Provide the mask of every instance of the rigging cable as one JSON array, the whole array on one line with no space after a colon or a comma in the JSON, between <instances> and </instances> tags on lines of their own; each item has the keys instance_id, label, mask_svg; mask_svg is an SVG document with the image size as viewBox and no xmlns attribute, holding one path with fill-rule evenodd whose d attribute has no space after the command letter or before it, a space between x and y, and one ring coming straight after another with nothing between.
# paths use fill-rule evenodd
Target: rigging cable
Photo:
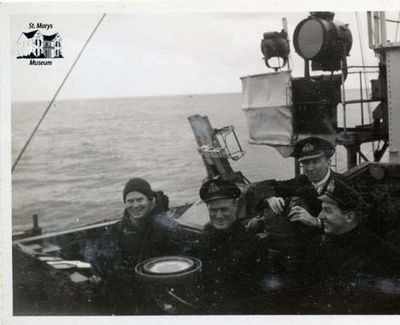
<instances>
[{"instance_id":1,"label":"rigging cable","mask_svg":"<svg viewBox=\"0 0 400 325\"><path fill-rule=\"evenodd\" d=\"M398 35L400 22L400 10L398 14L397 23L395 37L395 42L397 42Z\"/></svg>"},{"instance_id":2,"label":"rigging cable","mask_svg":"<svg viewBox=\"0 0 400 325\"><path fill-rule=\"evenodd\" d=\"M97 24L85 43L66 75L57 90L49 104L42 115L40 119L36 125L27 141L23 147L12 167L12 172L13 172L21 158L35 134L48 112L54 103L58 95L73 69L80 58L83 52L88 44L92 38L94 34L104 19L107 14L104 13Z\"/></svg>"},{"instance_id":3,"label":"rigging cable","mask_svg":"<svg viewBox=\"0 0 400 325\"><path fill-rule=\"evenodd\" d=\"M358 36L359 40L361 55L362 64L363 68L363 72L365 88L365 94L367 99L369 98L368 89L368 82L366 74L365 65L366 67L365 61L363 48L360 22L357 11L355 13L357 24ZM369 102L367 102L368 114L369 119L369 123L372 123L372 116L371 107ZM371 143L373 154L375 151L375 145L373 141ZM362 87L362 85L359 86Z\"/></svg>"}]
</instances>

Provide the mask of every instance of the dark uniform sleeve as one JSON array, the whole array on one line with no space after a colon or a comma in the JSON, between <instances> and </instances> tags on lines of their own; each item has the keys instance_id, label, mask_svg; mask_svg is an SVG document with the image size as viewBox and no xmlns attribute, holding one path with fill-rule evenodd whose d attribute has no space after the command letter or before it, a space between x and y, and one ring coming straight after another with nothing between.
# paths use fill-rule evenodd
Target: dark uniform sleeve
<instances>
[{"instance_id":1,"label":"dark uniform sleeve","mask_svg":"<svg viewBox=\"0 0 400 325\"><path fill-rule=\"evenodd\" d=\"M95 240L90 242L86 245L84 253L86 261L90 263L95 274L100 276L103 278L107 277L115 271L119 264L118 262L121 258L121 253L119 247L119 240L120 222L111 226Z\"/></svg>"},{"instance_id":2,"label":"dark uniform sleeve","mask_svg":"<svg viewBox=\"0 0 400 325\"><path fill-rule=\"evenodd\" d=\"M248 288L246 289L251 293L258 292L262 290L262 283L263 279L268 272L268 250L258 237L252 234L247 234L244 239L242 248L239 253L238 260L239 258L238 265L239 269L243 271L243 279L242 283L247 283Z\"/></svg>"},{"instance_id":3,"label":"dark uniform sleeve","mask_svg":"<svg viewBox=\"0 0 400 325\"><path fill-rule=\"evenodd\" d=\"M257 236L241 231L238 234L222 244L211 230L210 233L205 232L194 252L195 256L201 260L203 264L201 281L198 287L198 297L200 305L211 313L216 310L219 312L223 311L229 313L233 311L237 312L236 307L230 311L231 306L237 306L240 302L261 292L261 284L263 273L262 256L266 256L261 250Z\"/></svg>"},{"instance_id":4,"label":"dark uniform sleeve","mask_svg":"<svg viewBox=\"0 0 400 325\"><path fill-rule=\"evenodd\" d=\"M323 235L314 237L310 242L309 246L303 260L298 262L298 268L297 281L305 285L316 285L322 281L321 272L319 266L319 262L323 256L321 256L321 248L323 244Z\"/></svg>"}]
</instances>

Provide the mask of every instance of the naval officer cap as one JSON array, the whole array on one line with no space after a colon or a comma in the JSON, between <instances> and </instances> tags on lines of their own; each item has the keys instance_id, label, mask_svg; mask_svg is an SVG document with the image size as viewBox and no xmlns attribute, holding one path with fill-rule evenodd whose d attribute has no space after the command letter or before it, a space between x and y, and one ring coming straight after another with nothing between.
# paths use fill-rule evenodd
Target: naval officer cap
<instances>
[{"instance_id":1,"label":"naval officer cap","mask_svg":"<svg viewBox=\"0 0 400 325\"><path fill-rule=\"evenodd\" d=\"M334 178L329 182L325 191L318 199L324 202L332 203L336 205L340 208L346 210L358 209L359 210L364 210L367 208L367 204L359 192L348 184L342 180Z\"/></svg>"},{"instance_id":2,"label":"naval officer cap","mask_svg":"<svg viewBox=\"0 0 400 325\"><path fill-rule=\"evenodd\" d=\"M231 182L220 179L213 179L215 180L210 180L204 183L201 187L199 193L200 197L203 201L208 202L215 200L224 199L235 199L240 196L241 192L237 185Z\"/></svg>"},{"instance_id":3,"label":"naval officer cap","mask_svg":"<svg viewBox=\"0 0 400 325\"><path fill-rule=\"evenodd\" d=\"M299 162L310 159L318 158L324 156L330 158L334 154L335 150L334 146L328 141L324 139L317 137L309 137L304 139L303 139L296 143L294 148L294 152L292 154L293 157L297 158Z\"/></svg>"}]
</instances>

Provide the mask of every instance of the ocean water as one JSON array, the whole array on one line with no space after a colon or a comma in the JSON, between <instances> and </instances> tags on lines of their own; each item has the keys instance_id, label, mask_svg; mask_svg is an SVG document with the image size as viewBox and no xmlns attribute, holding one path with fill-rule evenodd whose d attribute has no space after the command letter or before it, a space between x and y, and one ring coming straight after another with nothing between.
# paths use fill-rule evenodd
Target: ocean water
<instances>
[{"instance_id":1,"label":"ocean water","mask_svg":"<svg viewBox=\"0 0 400 325\"><path fill-rule=\"evenodd\" d=\"M240 107L242 94L215 94L210 95L198 95L59 101L54 104L12 175L12 219L14 233L31 227L32 214L38 214L41 227L47 232L68 229L98 221L119 218L123 212L122 192L124 185L129 178L142 177L148 180L156 190L162 190L170 197L170 206L176 206L197 200L199 188L206 173L187 118L194 114L208 115L213 128L234 125L240 142L246 154L241 160L231 163L234 170L240 170L252 182L271 178L284 179L294 176L293 159L283 159L276 150L270 147L249 145L246 120ZM32 103L13 103L12 108L12 156L15 160L48 103L36 102ZM338 166L343 163L344 153L339 151Z\"/></svg>"}]
</instances>

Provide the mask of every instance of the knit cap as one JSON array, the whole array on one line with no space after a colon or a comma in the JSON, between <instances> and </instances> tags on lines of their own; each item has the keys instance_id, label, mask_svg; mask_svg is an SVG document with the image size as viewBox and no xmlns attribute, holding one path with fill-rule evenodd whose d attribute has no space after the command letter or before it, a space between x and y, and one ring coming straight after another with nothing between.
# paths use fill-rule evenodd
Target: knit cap
<instances>
[{"instance_id":1,"label":"knit cap","mask_svg":"<svg viewBox=\"0 0 400 325\"><path fill-rule=\"evenodd\" d=\"M154 195L154 194L149 183L145 180L140 178L135 178L131 179L127 182L123 191L123 198L124 202L125 202L127 194L134 191L139 192L145 195L149 200L153 199Z\"/></svg>"}]
</instances>

